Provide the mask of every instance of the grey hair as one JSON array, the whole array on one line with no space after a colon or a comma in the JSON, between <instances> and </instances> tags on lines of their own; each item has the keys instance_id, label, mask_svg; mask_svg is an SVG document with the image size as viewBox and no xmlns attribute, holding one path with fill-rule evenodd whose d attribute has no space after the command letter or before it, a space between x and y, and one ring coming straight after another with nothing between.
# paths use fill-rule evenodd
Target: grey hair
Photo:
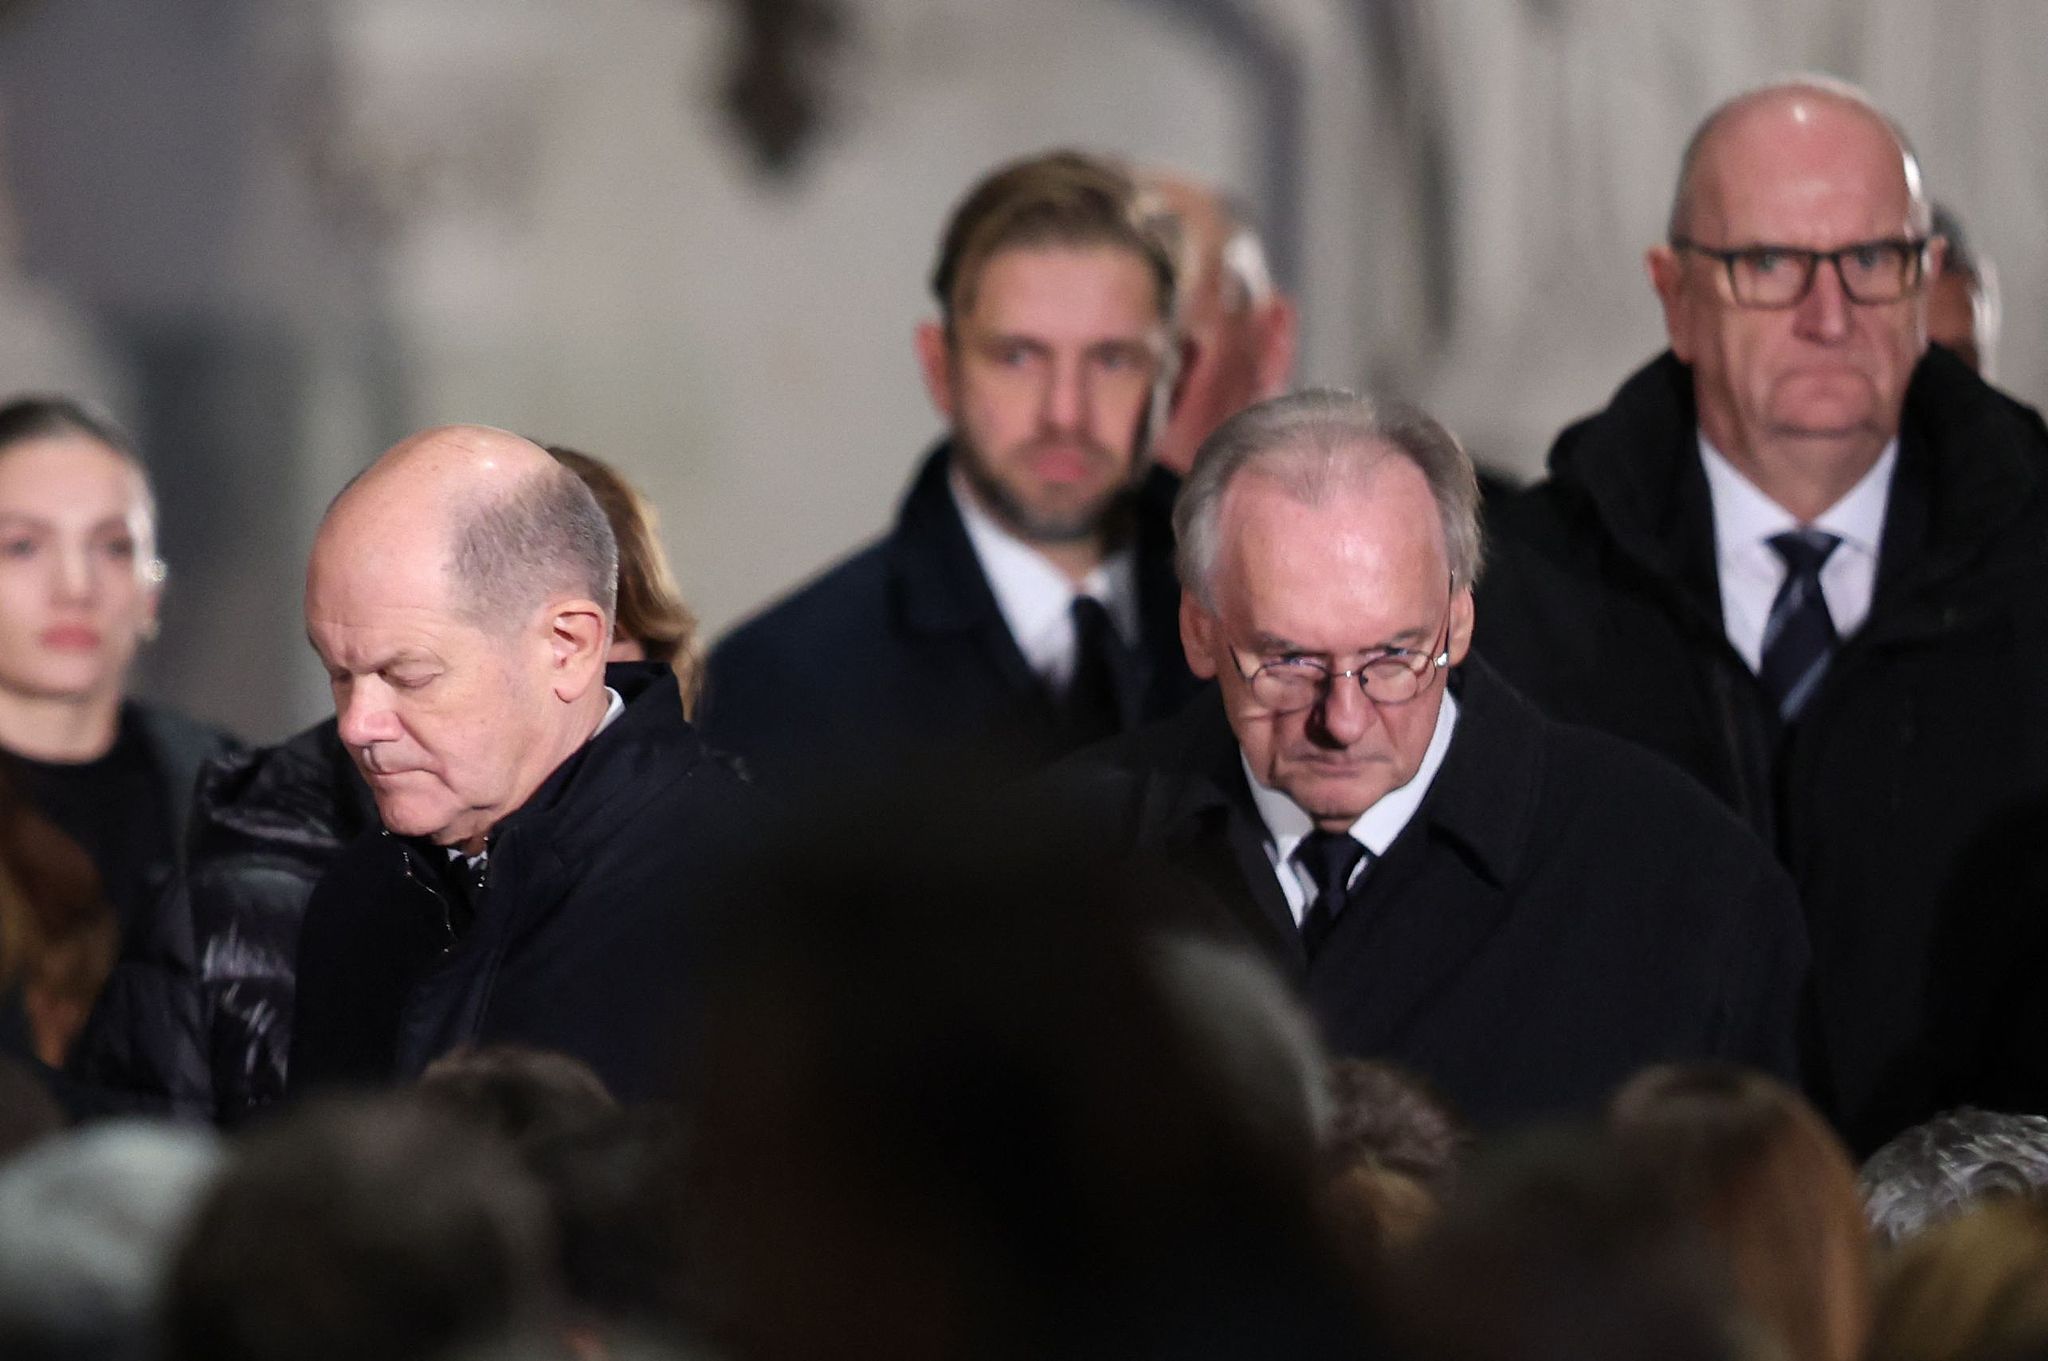
<instances>
[{"instance_id":1,"label":"grey hair","mask_svg":"<svg viewBox=\"0 0 2048 1361\"><path fill-rule=\"evenodd\" d=\"M1932 211L1923 186L1919 157L1903 127L1854 84L1820 73L1797 73L1736 94L1713 108L1695 129L1682 152L1667 228L1667 240L1689 235L1698 163L1714 132L1730 116L1766 98L1803 90L1822 94L1859 108L1889 131L1900 152L1915 228L1923 233L1931 230Z\"/></svg>"},{"instance_id":2,"label":"grey hair","mask_svg":"<svg viewBox=\"0 0 2048 1361\"><path fill-rule=\"evenodd\" d=\"M615 616L619 550L608 519L585 483L565 467L552 463L505 493L488 497L459 513L454 527L450 574L461 612L483 628L508 629L556 591L566 588L601 605L608 626Z\"/></svg>"},{"instance_id":3,"label":"grey hair","mask_svg":"<svg viewBox=\"0 0 2048 1361\"><path fill-rule=\"evenodd\" d=\"M1202 188L1201 193L1213 204L1219 230L1214 244L1216 277L1226 315L1240 316L1272 299L1276 290L1265 245L1248 202L1239 195ZM1188 220L1171 198L1148 185L1142 198L1146 225L1168 245L1179 270L1179 301L1184 305L1193 281L1204 274L1203 264L1194 247L1202 243Z\"/></svg>"},{"instance_id":4,"label":"grey hair","mask_svg":"<svg viewBox=\"0 0 2048 1361\"><path fill-rule=\"evenodd\" d=\"M11 1356L128 1356L145 1355L169 1266L203 1197L209 1193L227 1157L212 1130L125 1118L43 1140L0 1171L0 1354Z\"/></svg>"},{"instance_id":5,"label":"grey hair","mask_svg":"<svg viewBox=\"0 0 2048 1361\"><path fill-rule=\"evenodd\" d=\"M1357 479L1391 453L1410 462L1424 475L1438 509L1453 582L1458 588L1475 585L1484 564L1478 483L1472 462L1455 436L1439 422L1417 407L1391 399L1369 399L1339 389L1302 390L1252 405L1222 424L1203 444L1175 502L1176 566L1182 584L1207 606L1214 607L1211 579L1220 547L1218 521L1225 492L1236 476L1252 468L1283 479L1291 494L1310 504L1320 503L1339 479Z\"/></svg>"},{"instance_id":6,"label":"grey hair","mask_svg":"<svg viewBox=\"0 0 2048 1361\"><path fill-rule=\"evenodd\" d=\"M1962 1107L1910 1128L1873 1154L1860 1173L1868 1221L1880 1242L1893 1246L1988 1199L2036 1196L2048 1188L2048 1117L2028 1114L2007 1114Z\"/></svg>"}]
</instances>

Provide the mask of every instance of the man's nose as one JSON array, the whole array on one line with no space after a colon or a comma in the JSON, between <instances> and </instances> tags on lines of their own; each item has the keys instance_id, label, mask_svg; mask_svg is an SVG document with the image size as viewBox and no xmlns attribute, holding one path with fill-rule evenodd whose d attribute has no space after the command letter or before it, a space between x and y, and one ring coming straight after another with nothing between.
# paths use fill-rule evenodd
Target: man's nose
<instances>
[{"instance_id":1,"label":"man's nose","mask_svg":"<svg viewBox=\"0 0 2048 1361\"><path fill-rule=\"evenodd\" d=\"M1044 421L1049 428L1065 432L1079 431L1084 428L1087 419L1088 383L1085 365L1079 362L1055 362L1051 367L1044 404Z\"/></svg>"},{"instance_id":2,"label":"man's nose","mask_svg":"<svg viewBox=\"0 0 2048 1361\"><path fill-rule=\"evenodd\" d=\"M1807 294L1797 306L1796 319L1801 333L1815 340L1830 342L1840 340L1849 331L1850 309L1854 304L1847 294L1840 271L1841 266L1839 258L1815 261L1815 278Z\"/></svg>"},{"instance_id":3,"label":"man's nose","mask_svg":"<svg viewBox=\"0 0 2048 1361\"><path fill-rule=\"evenodd\" d=\"M382 741L387 741L397 735L397 722L384 686L374 677L348 683L337 692L337 715L338 733L345 745L356 751Z\"/></svg>"},{"instance_id":4,"label":"man's nose","mask_svg":"<svg viewBox=\"0 0 2048 1361\"><path fill-rule=\"evenodd\" d=\"M1347 748L1363 738L1377 719L1376 711L1355 676L1332 676L1324 697L1311 714L1310 733L1321 744L1334 748Z\"/></svg>"}]
</instances>

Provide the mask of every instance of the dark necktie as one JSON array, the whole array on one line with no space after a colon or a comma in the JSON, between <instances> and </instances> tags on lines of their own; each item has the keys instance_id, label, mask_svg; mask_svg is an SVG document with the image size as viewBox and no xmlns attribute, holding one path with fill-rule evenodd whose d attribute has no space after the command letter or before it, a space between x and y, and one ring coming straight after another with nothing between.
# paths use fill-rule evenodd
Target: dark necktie
<instances>
[{"instance_id":1,"label":"dark necktie","mask_svg":"<svg viewBox=\"0 0 2048 1361\"><path fill-rule=\"evenodd\" d=\"M1361 860L1368 857L1367 849L1347 833L1331 833L1319 829L1309 833L1295 851L1295 859L1307 869L1317 893L1304 912L1300 927L1304 947L1311 960L1317 955L1346 899L1351 876Z\"/></svg>"},{"instance_id":2,"label":"dark necktie","mask_svg":"<svg viewBox=\"0 0 2048 1361\"><path fill-rule=\"evenodd\" d=\"M1076 638L1075 665L1066 696L1066 708L1072 742L1080 746L1114 735L1124 728L1123 709L1124 668L1121 642L1106 607L1098 600L1086 594L1076 596L1070 607Z\"/></svg>"},{"instance_id":3,"label":"dark necktie","mask_svg":"<svg viewBox=\"0 0 2048 1361\"><path fill-rule=\"evenodd\" d=\"M1787 574L1772 604L1763 639L1758 679L1784 722L1794 722L1816 690L1839 641L1820 583L1820 570L1840 542L1839 537L1817 529L1805 528L1776 535L1767 541L1786 564Z\"/></svg>"}]
</instances>

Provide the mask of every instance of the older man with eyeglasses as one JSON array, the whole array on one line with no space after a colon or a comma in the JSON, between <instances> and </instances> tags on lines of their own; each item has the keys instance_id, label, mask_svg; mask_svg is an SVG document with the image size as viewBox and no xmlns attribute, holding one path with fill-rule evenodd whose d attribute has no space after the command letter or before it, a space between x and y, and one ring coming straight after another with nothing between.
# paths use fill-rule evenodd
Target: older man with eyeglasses
<instances>
[{"instance_id":1,"label":"older man with eyeglasses","mask_svg":"<svg viewBox=\"0 0 2048 1361\"><path fill-rule=\"evenodd\" d=\"M1475 472L1456 439L1421 411L1314 390L1256 405L1225 424L1204 444L1175 506L1183 642L1193 671L1218 685L1175 719L1071 759L1052 783L1074 825L1060 830L1075 849L1108 840L1112 856L1162 860L1188 877L1182 911L1262 949L1297 981L1332 1045L1344 1054L1393 1059L1421 1072L1480 1125L1591 1111L1636 1068L1662 1059L1721 1057L1791 1074L1807 949L1793 887L1766 847L1678 770L1611 737L1552 723L1468 653L1481 552Z\"/></svg>"},{"instance_id":2,"label":"older man with eyeglasses","mask_svg":"<svg viewBox=\"0 0 2048 1361\"><path fill-rule=\"evenodd\" d=\"M1549 481L1493 511L1498 563L1484 596L1478 651L1558 718L1598 725L1676 760L1774 846L1800 886L1813 943L1822 1096L1853 1143L1868 1150L1903 1127L1960 1102L2041 1110L2048 1099L2048 856L2048 433L2037 414L1988 387L1950 353L1926 346L1927 287L1944 265L1915 155L1896 125L1853 88L1805 79L1742 94L1709 114L1684 153L1666 238L1646 257L1672 348L1625 383L1606 410L1564 432L1551 454Z\"/></svg>"}]
</instances>

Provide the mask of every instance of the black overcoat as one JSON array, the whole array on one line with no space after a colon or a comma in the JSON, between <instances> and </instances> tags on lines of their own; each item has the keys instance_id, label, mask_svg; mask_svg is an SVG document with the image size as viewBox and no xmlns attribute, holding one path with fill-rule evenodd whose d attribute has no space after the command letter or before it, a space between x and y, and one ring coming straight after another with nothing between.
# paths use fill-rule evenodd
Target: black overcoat
<instances>
[{"instance_id":1,"label":"black overcoat","mask_svg":"<svg viewBox=\"0 0 2048 1361\"><path fill-rule=\"evenodd\" d=\"M1552 452L1548 481L1490 510L1495 559L1479 593L1475 648L1555 717L1600 727L1670 757L1769 841L1795 876L1808 916L1828 1064L1825 1096L1852 1143L1868 1150L1906 1125L1959 1102L2048 1111L2048 882L2041 848L2048 839L2048 432L2035 412L1999 394L1938 346L1917 367L1906 398L1873 604L1793 730L1781 732L1758 684L1724 635L1708 490L1699 459L1691 371L1667 354L1627 381L1606 410L1563 433Z\"/></svg>"},{"instance_id":2,"label":"black overcoat","mask_svg":"<svg viewBox=\"0 0 2048 1361\"><path fill-rule=\"evenodd\" d=\"M559 768L528 802L493 829L485 890L474 923L458 936L449 931L448 888L425 857L443 852L375 829L352 843L326 873L308 904L299 942L297 998L288 1080L293 1095L337 1084L379 1084L411 1079L434 1059L463 1044L510 1043L564 1051L591 1064L621 1100L645 1099L671 1090L702 959L697 933L722 904L725 867L741 849L754 850L762 816L753 791L704 745L683 716L676 681L666 666L642 663L610 666L606 681L628 701L624 714Z\"/></svg>"},{"instance_id":3,"label":"black overcoat","mask_svg":"<svg viewBox=\"0 0 2048 1361\"><path fill-rule=\"evenodd\" d=\"M1621 1081L1651 1061L1724 1057L1792 1078L1808 949L1791 883L1760 842L1691 781L1659 759L1602 734L1551 722L1480 662L1453 673L1462 710L1444 761L1414 818L1360 883L1313 962L1308 959L1262 844L1265 835L1219 695L1208 693L1171 721L1071 758L1049 780L1075 826L1107 839L1116 853L1154 858L1185 870L1204 891L1189 895L1186 912L1258 944L1301 988L1335 1051L1395 1060L1425 1075L1480 1125L1590 1111Z\"/></svg>"},{"instance_id":4,"label":"black overcoat","mask_svg":"<svg viewBox=\"0 0 2048 1361\"><path fill-rule=\"evenodd\" d=\"M937 762L970 761L997 777L1029 770L1072 748L1058 706L1020 652L992 593L947 485L949 449L941 445L920 469L890 533L734 630L711 653L698 720L709 742L742 757L778 785L815 782L849 770L869 779L928 757ZM1187 668L1178 633L1179 590L1173 573L1170 510L1178 479L1155 468L1138 491L1134 529L1141 644L1133 650L1124 697L1127 727L1175 712L1198 687Z\"/></svg>"}]
</instances>

